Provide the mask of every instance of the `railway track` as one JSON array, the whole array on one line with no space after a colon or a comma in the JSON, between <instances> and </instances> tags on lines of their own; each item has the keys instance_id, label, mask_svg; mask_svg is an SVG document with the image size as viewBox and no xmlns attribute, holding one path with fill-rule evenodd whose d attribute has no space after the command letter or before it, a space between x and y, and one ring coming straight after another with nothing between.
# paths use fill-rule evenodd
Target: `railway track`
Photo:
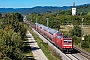
<instances>
[{"instance_id":1,"label":"railway track","mask_svg":"<svg viewBox=\"0 0 90 60\"><path fill-rule=\"evenodd\" d=\"M78 58L71 54L64 54L71 60L80 60Z\"/></svg>"},{"instance_id":2,"label":"railway track","mask_svg":"<svg viewBox=\"0 0 90 60\"><path fill-rule=\"evenodd\" d=\"M90 60L90 53L88 53L85 51L84 51L81 49L75 46L74 45L74 49L78 50L80 53L79 54L83 56L89 60Z\"/></svg>"},{"instance_id":3,"label":"railway track","mask_svg":"<svg viewBox=\"0 0 90 60\"><path fill-rule=\"evenodd\" d=\"M83 51L80 49L74 46L74 49L78 50L80 52L79 55L82 55L85 59L81 59L83 60L90 60L90 54L85 52L86 51ZM80 59L82 58L78 58L78 53L76 57L76 54L64 54L69 58L67 59L74 60L82 60ZM34 24L30 22L27 21L26 24L28 24L32 29Z\"/></svg>"}]
</instances>

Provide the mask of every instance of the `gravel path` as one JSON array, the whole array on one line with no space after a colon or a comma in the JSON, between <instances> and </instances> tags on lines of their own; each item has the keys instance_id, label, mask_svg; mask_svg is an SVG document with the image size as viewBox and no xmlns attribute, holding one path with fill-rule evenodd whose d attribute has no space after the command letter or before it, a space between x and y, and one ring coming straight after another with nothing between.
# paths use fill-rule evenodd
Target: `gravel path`
<instances>
[{"instance_id":1,"label":"gravel path","mask_svg":"<svg viewBox=\"0 0 90 60\"><path fill-rule=\"evenodd\" d=\"M28 30L26 35L30 43L31 50L33 54L35 60L49 60L47 58L39 47L37 43L34 39L32 35Z\"/></svg>"}]
</instances>

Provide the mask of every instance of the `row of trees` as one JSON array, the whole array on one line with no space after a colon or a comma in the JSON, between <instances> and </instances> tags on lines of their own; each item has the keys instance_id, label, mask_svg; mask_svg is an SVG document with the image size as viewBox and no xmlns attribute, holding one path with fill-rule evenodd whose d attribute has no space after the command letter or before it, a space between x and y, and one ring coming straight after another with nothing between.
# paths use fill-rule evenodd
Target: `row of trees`
<instances>
[{"instance_id":1,"label":"row of trees","mask_svg":"<svg viewBox=\"0 0 90 60\"><path fill-rule=\"evenodd\" d=\"M23 52L23 40L25 40L26 35L25 37L26 30L23 24L22 25L23 17L21 14L17 13L7 13L9 14L4 14L3 18L0 19L0 59L5 60L23 60L24 59L24 55L22 54Z\"/></svg>"},{"instance_id":2,"label":"row of trees","mask_svg":"<svg viewBox=\"0 0 90 60\"><path fill-rule=\"evenodd\" d=\"M57 20L58 21L60 25L69 25L67 24L71 25L69 24L76 25L76 24L79 25L82 23L82 16L80 15L72 16L70 12L71 11L63 11L59 13L49 13L41 14L33 13L27 16L27 18L30 22L31 21L35 23L36 21L36 17L38 21L36 22L46 25L46 18L49 18L49 27L53 27L51 28L57 27L57 25L53 26L55 24L57 24ZM88 25L89 23L90 25L90 14L89 13L86 15L84 15L84 24Z\"/></svg>"}]
</instances>

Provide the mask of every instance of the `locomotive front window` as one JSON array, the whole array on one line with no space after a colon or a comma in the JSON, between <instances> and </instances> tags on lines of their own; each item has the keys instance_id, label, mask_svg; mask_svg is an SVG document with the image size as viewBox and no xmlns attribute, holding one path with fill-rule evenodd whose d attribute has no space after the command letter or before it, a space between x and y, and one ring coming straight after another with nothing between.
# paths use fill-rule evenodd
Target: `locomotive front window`
<instances>
[{"instance_id":1,"label":"locomotive front window","mask_svg":"<svg viewBox=\"0 0 90 60\"><path fill-rule=\"evenodd\" d=\"M64 43L67 43L67 41L64 41Z\"/></svg>"},{"instance_id":2,"label":"locomotive front window","mask_svg":"<svg viewBox=\"0 0 90 60\"><path fill-rule=\"evenodd\" d=\"M72 40L64 40L64 43L72 43Z\"/></svg>"},{"instance_id":3,"label":"locomotive front window","mask_svg":"<svg viewBox=\"0 0 90 60\"><path fill-rule=\"evenodd\" d=\"M72 40L69 40L68 43L72 43Z\"/></svg>"}]
</instances>

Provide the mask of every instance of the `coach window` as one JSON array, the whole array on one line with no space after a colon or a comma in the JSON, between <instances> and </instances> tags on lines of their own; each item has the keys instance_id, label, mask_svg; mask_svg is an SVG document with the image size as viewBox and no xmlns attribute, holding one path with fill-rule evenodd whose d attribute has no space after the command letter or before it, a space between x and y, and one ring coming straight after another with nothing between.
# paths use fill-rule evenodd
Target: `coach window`
<instances>
[{"instance_id":1,"label":"coach window","mask_svg":"<svg viewBox=\"0 0 90 60\"><path fill-rule=\"evenodd\" d=\"M44 31L46 31L45 28Z\"/></svg>"},{"instance_id":2,"label":"coach window","mask_svg":"<svg viewBox=\"0 0 90 60\"><path fill-rule=\"evenodd\" d=\"M40 27L41 29L43 28L41 27Z\"/></svg>"}]
</instances>

